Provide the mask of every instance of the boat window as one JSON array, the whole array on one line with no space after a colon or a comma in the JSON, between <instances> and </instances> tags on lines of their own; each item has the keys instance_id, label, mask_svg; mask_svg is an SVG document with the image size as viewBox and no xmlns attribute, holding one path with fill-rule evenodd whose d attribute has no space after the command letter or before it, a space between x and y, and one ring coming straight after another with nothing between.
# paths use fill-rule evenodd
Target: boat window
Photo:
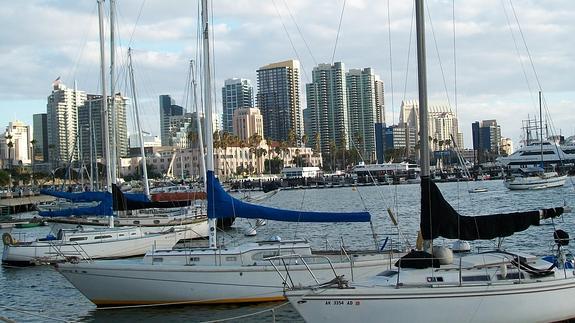
<instances>
[{"instance_id":1,"label":"boat window","mask_svg":"<svg viewBox=\"0 0 575 323\"><path fill-rule=\"evenodd\" d=\"M125 234L119 234L120 238L121 237L125 236Z\"/></svg>"},{"instance_id":2,"label":"boat window","mask_svg":"<svg viewBox=\"0 0 575 323\"><path fill-rule=\"evenodd\" d=\"M490 281L490 276L488 275L477 275L475 276L464 276L462 277L462 281L466 282L485 281Z\"/></svg>"},{"instance_id":3,"label":"boat window","mask_svg":"<svg viewBox=\"0 0 575 323\"><path fill-rule=\"evenodd\" d=\"M237 257L235 256L229 256L224 259L227 261L237 261Z\"/></svg>"},{"instance_id":4,"label":"boat window","mask_svg":"<svg viewBox=\"0 0 575 323\"><path fill-rule=\"evenodd\" d=\"M511 279L511 280L516 279L525 279L525 277L523 273L522 272L520 276L519 277L519 273L507 273L506 277L505 278L500 274L497 275L498 280Z\"/></svg>"},{"instance_id":5,"label":"boat window","mask_svg":"<svg viewBox=\"0 0 575 323\"><path fill-rule=\"evenodd\" d=\"M154 220L153 223L155 224L159 224L160 222L160 220Z\"/></svg>"},{"instance_id":6,"label":"boat window","mask_svg":"<svg viewBox=\"0 0 575 323\"><path fill-rule=\"evenodd\" d=\"M192 262L196 262L200 261L200 257L190 257L190 261Z\"/></svg>"},{"instance_id":7,"label":"boat window","mask_svg":"<svg viewBox=\"0 0 575 323\"><path fill-rule=\"evenodd\" d=\"M133 224L140 224L140 221L136 220L135 221L134 219Z\"/></svg>"},{"instance_id":8,"label":"boat window","mask_svg":"<svg viewBox=\"0 0 575 323\"><path fill-rule=\"evenodd\" d=\"M163 258L158 257L154 257L152 260L153 263L159 263L163 262Z\"/></svg>"},{"instance_id":9,"label":"boat window","mask_svg":"<svg viewBox=\"0 0 575 323\"><path fill-rule=\"evenodd\" d=\"M443 277L439 276L434 276L436 277L428 277L426 278L427 282L431 283L432 282L444 282L444 281Z\"/></svg>"},{"instance_id":10,"label":"boat window","mask_svg":"<svg viewBox=\"0 0 575 323\"><path fill-rule=\"evenodd\" d=\"M398 272L394 270L387 270L378 274L377 275L377 276L390 277L397 275Z\"/></svg>"},{"instance_id":11,"label":"boat window","mask_svg":"<svg viewBox=\"0 0 575 323\"><path fill-rule=\"evenodd\" d=\"M87 240L87 237L73 237L68 240L70 241L78 241Z\"/></svg>"},{"instance_id":12,"label":"boat window","mask_svg":"<svg viewBox=\"0 0 575 323\"><path fill-rule=\"evenodd\" d=\"M104 235L102 236L95 236L94 239L103 239L112 238L112 236L110 235Z\"/></svg>"},{"instance_id":13,"label":"boat window","mask_svg":"<svg viewBox=\"0 0 575 323\"><path fill-rule=\"evenodd\" d=\"M138 233L134 232L132 233L130 234L132 235L136 235Z\"/></svg>"},{"instance_id":14,"label":"boat window","mask_svg":"<svg viewBox=\"0 0 575 323\"><path fill-rule=\"evenodd\" d=\"M94 223L99 223L99 220L95 219L91 221Z\"/></svg>"}]
</instances>

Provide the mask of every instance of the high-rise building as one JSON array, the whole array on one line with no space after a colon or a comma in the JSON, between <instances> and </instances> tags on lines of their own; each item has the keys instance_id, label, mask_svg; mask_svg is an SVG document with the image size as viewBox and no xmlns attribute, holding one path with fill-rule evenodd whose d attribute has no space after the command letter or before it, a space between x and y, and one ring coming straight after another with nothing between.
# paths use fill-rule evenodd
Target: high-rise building
<instances>
[{"instance_id":1,"label":"high-rise building","mask_svg":"<svg viewBox=\"0 0 575 323\"><path fill-rule=\"evenodd\" d=\"M75 89L69 89L57 79L53 84L53 88L52 92L47 99L47 128L49 157L51 162L59 163L77 159L77 152L76 147L78 123L78 108L84 105L86 98L86 93Z\"/></svg>"},{"instance_id":2,"label":"high-rise building","mask_svg":"<svg viewBox=\"0 0 575 323\"><path fill-rule=\"evenodd\" d=\"M279 141L288 141L291 133L299 141L303 133L303 126L300 105L299 73L300 65L298 60L289 60L264 66L257 70L257 84L258 88L257 101L257 105L260 109L263 118L264 136L269 139Z\"/></svg>"},{"instance_id":3,"label":"high-rise building","mask_svg":"<svg viewBox=\"0 0 575 323\"><path fill-rule=\"evenodd\" d=\"M384 85L383 81L378 77L380 76L375 75L375 79L374 81L375 85L376 117L376 123L380 123L384 124L386 123L385 114Z\"/></svg>"},{"instance_id":4,"label":"high-rise building","mask_svg":"<svg viewBox=\"0 0 575 323\"><path fill-rule=\"evenodd\" d=\"M2 159L5 160L4 167L9 166L19 165L20 163L25 164L31 164L31 151L30 147L31 135L30 126L16 120L17 121L10 122L6 129L0 142L0 150L2 155Z\"/></svg>"},{"instance_id":5,"label":"high-rise building","mask_svg":"<svg viewBox=\"0 0 575 323\"><path fill-rule=\"evenodd\" d=\"M319 146L323 155L333 153L332 149L349 149L350 145L346 85L346 80L344 68L344 64L340 62L332 64L320 64L312 70L312 83L306 84L307 109L309 109L309 122L311 129L307 132L312 136L308 139L311 147L315 147ZM316 143L319 139L319 145Z\"/></svg>"},{"instance_id":6,"label":"high-rise building","mask_svg":"<svg viewBox=\"0 0 575 323\"><path fill-rule=\"evenodd\" d=\"M35 142L32 153L36 161L49 162L48 153L48 134L47 113L41 113L39 114L33 114L33 139Z\"/></svg>"},{"instance_id":7,"label":"high-rise building","mask_svg":"<svg viewBox=\"0 0 575 323\"><path fill-rule=\"evenodd\" d=\"M180 106L175 104L175 100L169 95L159 95L160 119L160 135L162 146L170 146L173 144L170 140L171 137L170 132L170 117L175 116L182 116L184 113L184 109Z\"/></svg>"},{"instance_id":8,"label":"high-rise building","mask_svg":"<svg viewBox=\"0 0 575 323\"><path fill-rule=\"evenodd\" d=\"M78 139L80 143L79 148L83 160L88 164L90 157L90 150L92 150L92 158L105 158L103 116L102 95L98 95L88 94L85 104L78 109ZM111 111L111 97L107 97L108 111L108 124L110 129L115 129L116 141L116 150L118 158L123 157L128 155L128 141L126 115L126 108L127 98L118 93L115 97L116 121L115 125L112 124Z\"/></svg>"},{"instance_id":9,"label":"high-rise building","mask_svg":"<svg viewBox=\"0 0 575 323\"><path fill-rule=\"evenodd\" d=\"M480 122L474 122L472 125L473 149L477 152L477 154L479 161L485 161L485 153L488 153L496 155L500 154L502 140L500 127L495 120L484 120Z\"/></svg>"},{"instance_id":10,"label":"high-rise building","mask_svg":"<svg viewBox=\"0 0 575 323\"><path fill-rule=\"evenodd\" d=\"M246 79L233 78L225 81L224 86L222 89L222 94L223 116L222 114L223 131L230 133L233 133L233 122L234 110L241 108L249 108L253 107L253 88L250 81Z\"/></svg>"},{"instance_id":11,"label":"high-rise building","mask_svg":"<svg viewBox=\"0 0 575 323\"><path fill-rule=\"evenodd\" d=\"M430 144L433 150L437 150L444 149L449 146L463 147L463 135L459 130L457 117L448 105L430 105L428 106L429 118L429 132L427 140L431 140ZM419 107L418 100L402 101L400 113L400 124L404 124L408 127L416 129L416 133L419 133ZM408 149L413 149L413 147L408 147Z\"/></svg>"},{"instance_id":12,"label":"high-rise building","mask_svg":"<svg viewBox=\"0 0 575 323\"><path fill-rule=\"evenodd\" d=\"M261 114L258 108L241 108L235 110L233 118L233 133L239 137L239 139L247 142L251 136L257 133L264 139L263 126L263 119Z\"/></svg>"},{"instance_id":13,"label":"high-rise building","mask_svg":"<svg viewBox=\"0 0 575 323\"><path fill-rule=\"evenodd\" d=\"M351 137L352 148L357 148L364 160L369 161L375 160L375 122L380 123L383 115L382 98L382 93L376 93L383 90L381 82L370 67L363 69L352 69L346 74L347 100L350 138Z\"/></svg>"},{"instance_id":14,"label":"high-rise building","mask_svg":"<svg viewBox=\"0 0 575 323\"><path fill-rule=\"evenodd\" d=\"M197 130L197 114L195 113L186 113L181 116L174 116L170 117L170 127L169 129L171 146L182 148L195 148L199 147L199 142L198 140L199 136ZM202 134L205 134L204 123L204 119L203 114L200 114L200 122L202 126Z\"/></svg>"}]
</instances>

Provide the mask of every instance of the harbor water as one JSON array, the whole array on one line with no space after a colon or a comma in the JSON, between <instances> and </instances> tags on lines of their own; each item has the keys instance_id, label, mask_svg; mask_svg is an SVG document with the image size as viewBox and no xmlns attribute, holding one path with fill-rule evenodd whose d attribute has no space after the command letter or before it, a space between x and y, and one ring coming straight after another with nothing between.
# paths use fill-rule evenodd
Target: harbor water
<instances>
[{"instance_id":1,"label":"harbor water","mask_svg":"<svg viewBox=\"0 0 575 323\"><path fill-rule=\"evenodd\" d=\"M376 234L374 238L370 225L365 223L288 223L268 221L267 225L257 228L257 237L245 237L244 232L256 222L238 218L231 230L219 233L219 241L227 246L249 241L265 240L271 236L278 236L284 239L303 238L308 240L315 249L338 249L342 244L349 250L378 248L387 240L386 248L415 243L419 221L419 184L405 185L309 189L282 191L261 204L294 210L347 211L368 210L372 215L372 221ZM232 322L296 322L303 321L289 304L275 303L241 305L145 307L125 309L98 309L81 294L50 265L24 268L10 268L4 267L0 269L0 320L11 320L19 322L71 321L92 322L172 322L177 321L196 322L224 320L232 317ZM511 212L568 205L575 206L574 179L570 178L564 187L554 189L523 191L508 191L501 181L438 183L444 195L454 208L464 215L476 215L500 212ZM549 254L553 246L553 231L560 228L575 236L575 214L571 213L553 222L549 221L499 241L471 242L473 248L494 248L498 242L505 248L540 255ZM13 229L12 233L24 232L28 235L47 235L49 226L26 229ZM398 227L394 227L387 212L388 208L392 209L399 222ZM486 188L488 192L472 193L468 191L480 187ZM447 240L436 240L435 244L452 244ZM124 261L139 261L139 259L129 259ZM575 246L567 246L574 251Z\"/></svg>"}]
</instances>

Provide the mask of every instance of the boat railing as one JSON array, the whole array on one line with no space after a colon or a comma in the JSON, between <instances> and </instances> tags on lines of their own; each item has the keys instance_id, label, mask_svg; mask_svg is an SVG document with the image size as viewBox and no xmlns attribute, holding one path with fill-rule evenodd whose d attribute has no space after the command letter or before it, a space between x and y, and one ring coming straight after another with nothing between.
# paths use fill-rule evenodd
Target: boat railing
<instances>
[{"instance_id":1,"label":"boat railing","mask_svg":"<svg viewBox=\"0 0 575 323\"><path fill-rule=\"evenodd\" d=\"M81 245L77 242L68 242L65 246L71 246L75 251L71 254L63 251L62 248L64 245L60 245L56 244L49 240L48 242L50 246L56 253L60 257L66 261L73 263L77 263L82 260L89 262L93 262L92 258Z\"/></svg>"},{"instance_id":2,"label":"boat railing","mask_svg":"<svg viewBox=\"0 0 575 323\"><path fill-rule=\"evenodd\" d=\"M283 283L284 289L288 289L292 290L297 288L290 273L290 268L291 262L287 263L286 261L293 260L299 261L304 265L311 278L313 278L316 287L320 287L325 285L325 283L321 283L310 267L306 259L319 259L325 261L329 266L335 277L333 281L337 279L341 280L343 283L343 275L338 276L334 266L329 257L318 255L307 255L292 254L288 255L282 255L265 258L273 267L281 278ZM276 263L280 264L285 272L284 276L281 270ZM306 289L311 287L302 287Z\"/></svg>"}]
</instances>

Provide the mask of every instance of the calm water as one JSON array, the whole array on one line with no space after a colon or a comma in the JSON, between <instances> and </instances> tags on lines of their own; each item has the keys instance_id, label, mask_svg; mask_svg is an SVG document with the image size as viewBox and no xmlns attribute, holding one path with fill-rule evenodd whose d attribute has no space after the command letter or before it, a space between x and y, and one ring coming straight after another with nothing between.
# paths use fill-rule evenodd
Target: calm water
<instances>
[{"instance_id":1,"label":"calm water","mask_svg":"<svg viewBox=\"0 0 575 323\"><path fill-rule=\"evenodd\" d=\"M5 318L21 322L34 322L56 320L99 322L206 321L223 319L258 312L281 305L280 303L234 306L191 306L114 310L98 310L50 266L26 268L0 268L0 319ZM398 231L412 243L415 241L419 218L419 185L401 185L397 186L282 191L262 204L293 209L336 211L369 210L373 216L373 223L379 243L389 236L393 242L398 240ZM480 183L451 183L439 184L443 193L453 206L463 214L482 214L528 210L540 207L561 206L565 200L569 206L575 206L575 194L570 182L562 188L546 190L513 192L505 189L501 181L489 181ZM269 222L266 226L258 228L258 236L248 238L243 235L244 230L249 227L250 221L239 220L234 224L235 229L219 235L228 246L250 240L261 240L273 235L278 235L285 239L298 237L308 239L315 248L337 248L342 241L348 249L369 248L375 245L369 225L357 223L345 224L320 224ZM550 249L554 226L550 223L517 234L505 240L503 245L511 249L525 251L537 254L546 254ZM275 317L277 322L298 322L303 321L290 305L275 309ZM554 223L575 237L575 215L570 214ZM238 322L272 322L272 314L268 311L255 316L234 320ZM387 214L387 208L392 208L397 215L401 227L394 229ZM45 234L48 228L22 229L31 234ZM469 194L468 190L479 186L488 188L489 192ZM6 306L41 315L45 318L7 310ZM493 246L493 242L473 243L474 247Z\"/></svg>"}]
</instances>

